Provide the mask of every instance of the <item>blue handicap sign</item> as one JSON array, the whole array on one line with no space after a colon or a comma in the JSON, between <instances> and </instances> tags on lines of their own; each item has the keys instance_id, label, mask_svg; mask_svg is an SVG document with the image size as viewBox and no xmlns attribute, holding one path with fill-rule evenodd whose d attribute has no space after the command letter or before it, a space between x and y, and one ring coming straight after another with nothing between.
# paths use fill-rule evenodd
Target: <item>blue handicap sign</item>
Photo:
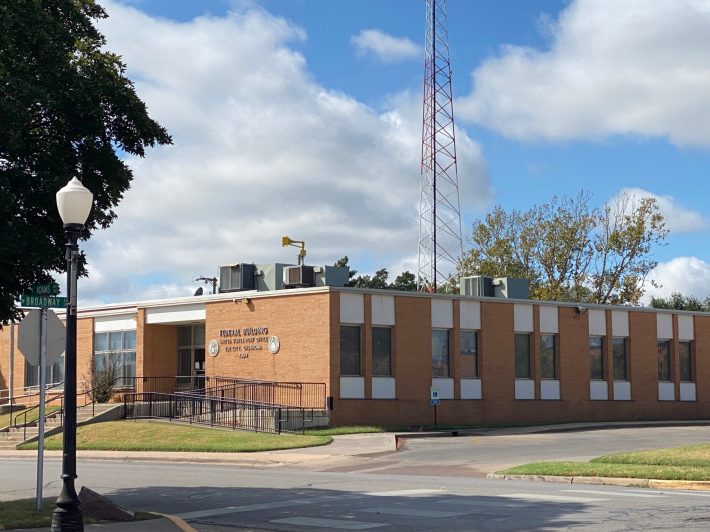
<instances>
[{"instance_id":1,"label":"blue handicap sign","mask_svg":"<svg viewBox=\"0 0 710 532\"><path fill-rule=\"evenodd\" d=\"M440 400L438 399L432 399L431 401L431 405L434 406L436 406L440 404Z\"/></svg>"}]
</instances>

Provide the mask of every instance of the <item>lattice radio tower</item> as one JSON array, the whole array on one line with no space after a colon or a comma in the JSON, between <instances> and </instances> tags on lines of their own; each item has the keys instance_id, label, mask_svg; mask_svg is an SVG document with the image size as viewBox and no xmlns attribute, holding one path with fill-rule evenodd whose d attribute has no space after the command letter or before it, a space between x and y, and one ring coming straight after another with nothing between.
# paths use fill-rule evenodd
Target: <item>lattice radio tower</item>
<instances>
[{"instance_id":1,"label":"lattice radio tower","mask_svg":"<svg viewBox=\"0 0 710 532\"><path fill-rule=\"evenodd\" d=\"M426 0L426 16L422 143L420 209L417 286L419 291L437 291L437 285L448 278L455 270L456 263L463 251L462 245L452 93L451 71L449 55L446 4L446 0Z\"/></svg>"}]
</instances>

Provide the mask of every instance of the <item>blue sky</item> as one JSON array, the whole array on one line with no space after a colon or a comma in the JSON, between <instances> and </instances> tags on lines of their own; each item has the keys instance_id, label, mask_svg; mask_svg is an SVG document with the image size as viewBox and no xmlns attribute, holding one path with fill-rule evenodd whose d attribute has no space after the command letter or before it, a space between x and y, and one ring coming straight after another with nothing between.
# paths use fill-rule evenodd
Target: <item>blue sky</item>
<instances>
[{"instance_id":1,"label":"blue sky","mask_svg":"<svg viewBox=\"0 0 710 532\"><path fill-rule=\"evenodd\" d=\"M110 18L98 25L109 41L106 47L121 54L150 112L174 135L175 146L152 150L145 160L129 160L136 177L113 227L93 237L86 250L92 273L83 296L88 303L187 295L197 287L194 277L215 274L220 263L295 261L295 250L279 247L281 234L306 240L310 264L327 264L346 254L359 272L416 270L421 104L423 68L424 0L238 0L232 1L104 0ZM710 260L706 203L710 134L710 1L702 0L596 0L447 1L464 233L494 205L523 209L557 196L589 190L599 206L623 190L657 197L671 229L667 246L656 249L658 296L677 290L703 297L710 294Z\"/></svg>"}]
</instances>

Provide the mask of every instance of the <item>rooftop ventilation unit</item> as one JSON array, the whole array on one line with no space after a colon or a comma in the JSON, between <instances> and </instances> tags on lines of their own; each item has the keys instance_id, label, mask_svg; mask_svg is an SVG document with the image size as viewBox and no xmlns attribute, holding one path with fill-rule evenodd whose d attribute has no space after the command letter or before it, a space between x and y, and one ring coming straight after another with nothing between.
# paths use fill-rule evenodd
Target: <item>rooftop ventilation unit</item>
<instances>
[{"instance_id":1,"label":"rooftop ventilation unit","mask_svg":"<svg viewBox=\"0 0 710 532\"><path fill-rule=\"evenodd\" d=\"M347 267L324 266L315 268L315 286L332 286L336 287L347 286L349 281L349 268Z\"/></svg>"},{"instance_id":2,"label":"rooftop ventilation unit","mask_svg":"<svg viewBox=\"0 0 710 532\"><path fill-rule=\"evenodd\" d=\"M494 288L494 296L509 299L529 299L529 280L525 279L506 277L499 278L494 278L493 282Z\"/></svg>"},{"instance_id":3,"label":"rooftop ventilation unit","mask_svg":"<svg viewBox=\"0 0 710 532\"><path fill-rule=\"evenodd\" d=\"M233 265L223 266L219 267L219 293L251 290L255 290L255 273L256 269L254 264L248 264L242 263Z\"/></svg>"},{"instance_id":4,"label":"rooftop ventilation unit","mask_svg":"<svg viewBox=\"0 0 710 532\"><path fill-rule=\"evenodd\" d=\"M494 297L493 279L492 277L482 276L472 276L470 277L460 277L460 293L463 295L481 297Z\"/></svg>"},{"instance_id":5,"label":"rooftop ventilation unit","mask_svg":"<svg viewBox=\"0 0 710 532\"><path fill-rule=\"evenodd\" d=\"M285 288L290 288L311 287L315 286L315 276L314 267L310 266L301 265L297 266L284 267L283 272L283 280Z\"/></svg>"}]
</instances>

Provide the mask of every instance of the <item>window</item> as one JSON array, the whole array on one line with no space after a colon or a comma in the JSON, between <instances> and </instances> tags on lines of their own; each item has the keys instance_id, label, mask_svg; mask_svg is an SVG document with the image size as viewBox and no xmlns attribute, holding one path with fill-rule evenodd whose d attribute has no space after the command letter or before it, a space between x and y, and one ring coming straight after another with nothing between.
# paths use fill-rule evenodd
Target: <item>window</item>
<instances>
[{"instance_id":1,"label":"window","mask_svg":"<svg viewBox=\"0 0 710 532\"><path fill-rule=\"evenodd\" d=\"M432 332L432 373L433 377L450 377L449 350L449 330L435 329Z\"/></svg>"},{"instance_id":2,"label":"window","mask_svg":"<svg viewBox=\"0 0 710 532\"><path fill-rule=\"evenodd\" d=\"M478 333L475 331L461 331L460 336L460 346L461 378L479 378L478 343Z\"/></svg>"},{"instance_id":3,"label":"window","mask_svg":"<svg viewBox=\"0 0 710 532\"><path fill-rule=\"evenodd\" d=\"M668 382L672 381L672 374L671 367L672 369L671 354L671 344L670 340L657 340L658 360L658 380L662 382Z\"/></svg>"},{"instance_id":4,"label":"window","mask_svg":"<svg viewBox=\"0 0 710 532\"><path fill-rule=\"evenodd\" d=\"M99 372L109 370L114 371L117 378L116 386L133 386L136 373L135 351L136 347L136 331L116 331L116 332L96 333L94 340L94 357L95 371Z\"/></svg>"},{"instance_id":5,"label":"window","mask_svg":"<svg viewBox=\"0 0 710 532\"><path fill-rule=\"evenodd\" d=\"M543 334L540 338L540 368L541 372L540 377L543 379L557 379L556 368L556 340L555 335L547 334Z\"/></svg>"},{"instance_id":6,"label":"window","mask_svg":"<svg viewBox=\"0 0 710 532\"><path fill-rule=\"evenodd\" d=\"M49 385L60 383L62 383L64 379L64 353L52 364L46 366L46 384ZM25 361L25 386L28 387L39 386L39 365L32 365Z\"/></svg>"},{"instance_id":7,"label":"window","mask_svg":"<svg viewBox=\"0 0 710 532\"><path fill-rule=\"evenodd\" d=\"M627 355L627 343L626 338L618 338L613 338L612 348L613 350L613 379L619 381L624 381L628 380L627 368L628 364Z\"/></svg>"},{"instance_id":8,"label":"window","mask_svg":"<svg viewBox=\"0 0 710 532\"><path fill-rule=\"evenodd\" d=\"M692 351L692 342L688 341L679 341L679 348L680 370L680 382L694 382Z\"/></svg>"},{"instance_id":9,"label":"window","mask_svg":"<svg viewBox=\"0 0 710 532\"><path fill-rule=\"evenodd\" d=\"M589 341L590 367L590 380L605 380L605 368L603 343L603 337L595 336L590 336Z\"/></svg>"},{"instance_id":10,"label":"window","mask_svg":"<svg viewBox=\"0 0 710 532\"><path fill-rule=\"evenodd\" d=\"M388 327L372 327L372 356L373 360L372 373L373 376L392 376L392 359L391 355L392 347L392 329Z\"/></svg>"},{"instance_id":11,"label":"window","mask_svg":"<svg viewBox=\"0 0 710 532\"><path fill-rule=\"evenodd\" d=\"M530 335L515 333L515 379L531 379L530 347Z\"/></svg>"},{"instance_id":12,"label":"window","mask_svg":"<svg viewBox=\"0 0 710 532\"><path fill-rule=\"evenodd\" d=\"M361 326L341 325L340 328L340 374L346 376L361 376Z\"/></svg>"}]
</instances>

